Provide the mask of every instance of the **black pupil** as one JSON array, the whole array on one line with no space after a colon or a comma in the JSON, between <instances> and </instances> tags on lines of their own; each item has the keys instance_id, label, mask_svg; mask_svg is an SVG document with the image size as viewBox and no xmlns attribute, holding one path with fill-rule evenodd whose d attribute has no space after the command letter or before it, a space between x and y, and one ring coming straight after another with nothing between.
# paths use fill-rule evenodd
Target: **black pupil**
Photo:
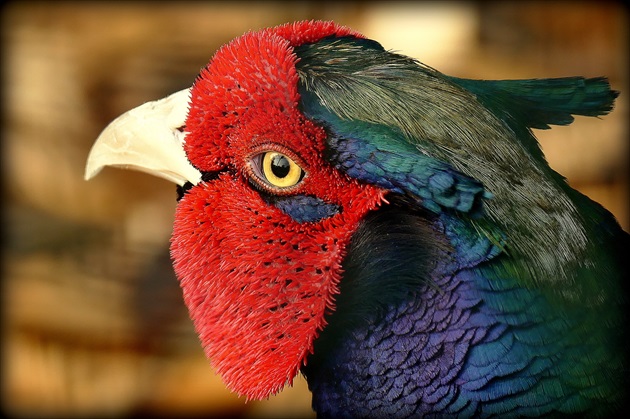
<instances>
[{"instance_id":1,"label":"black pupil","mask_svg":"<svg viewBox=\"0 0 630 419\"><path fill-rule=\"evenodd\" d=\"M290 170L290 165L289 160L284 156L280 155L276 155L272 158L271 165L271 169L274 175L279 178L283 178L287 176Z\"/></svg>"}]
</instances>

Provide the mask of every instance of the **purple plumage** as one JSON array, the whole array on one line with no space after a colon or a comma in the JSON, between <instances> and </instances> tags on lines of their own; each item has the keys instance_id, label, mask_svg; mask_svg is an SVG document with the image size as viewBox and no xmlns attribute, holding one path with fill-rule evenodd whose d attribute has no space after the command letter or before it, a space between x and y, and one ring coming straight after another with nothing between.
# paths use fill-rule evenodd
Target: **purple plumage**
<instances>
[{"instance_id":1,"label":"purple plumage","mask_svg":"<svg viewBox=\"0 0 630 419\"><path fill-rule=\"evenodd\" d=\"M555 413L598 415L616 409L623 388L616 370L619 366L615 349L594 351L598 337L590 336L581 328L592 320L579 304L568 304L564 309L571 315L565 322L553 307L557 304L552 295L524 288L505 271L499 276L491 264L501 257L501 243L493 243L467 230L465 224L445 216L435 217L389 209L378 216L370 217L356 235L348 257L346 281L340 295L359 295L358 300L342 299L303 370L313 393L313 407L321 417L339 418L346 417L404 418L421 417L485 417L493 415L538 416ZM387 281L404 281L413 271L426 273L423 284L406 294L401 289L395 299L377 290L389 290ZM610 396L594 403L593 387ZM361 318L348 318L348 312L363 306ZM392 267L388 260L394 255L403 262ZM588 362L598 362L598 372L587 366ZM361 287L374 287L372 295ZM435 250L422 255L427 246ZM582 365L575 360L584 356ZM358 260L369 260L374 262L366 264Z\"/></svg>"}]
</instances>

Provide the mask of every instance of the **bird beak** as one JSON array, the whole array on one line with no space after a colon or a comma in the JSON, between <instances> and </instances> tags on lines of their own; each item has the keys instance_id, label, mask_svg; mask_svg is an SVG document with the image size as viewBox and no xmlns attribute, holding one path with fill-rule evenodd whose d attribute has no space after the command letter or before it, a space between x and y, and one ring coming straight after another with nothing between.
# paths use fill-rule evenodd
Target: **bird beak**
<instances>
[{"instance_id":1,"label":"bird beak","mask_svg":"<svg viewBox=\"0 0 630 419\"><path fill-rule=\"evenodd\" d=\"M93 178L106 166L118 167L143 171L184 186L187 181L197 185L202 174L189 163L183 148L185 134L184 129L191 89L186 89L159 100L146 103L123 114L110 123L99 136L90 151L86 165L85 180Z\"/></svg>"}]
</instances>

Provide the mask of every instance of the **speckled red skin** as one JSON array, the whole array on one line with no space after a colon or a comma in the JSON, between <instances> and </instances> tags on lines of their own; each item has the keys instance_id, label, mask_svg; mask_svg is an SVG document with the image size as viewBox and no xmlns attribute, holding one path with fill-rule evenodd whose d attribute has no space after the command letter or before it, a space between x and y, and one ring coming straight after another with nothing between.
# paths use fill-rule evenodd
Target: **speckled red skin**
<instances>
[{"instance_id":1,"label":"speckled red skin","mask_svg":"<svg viewBox=\"0 0 630 419\"><path fill-rule=\"evenodd\" d=\"M325 325L324 315L333 308L342 272L341 265L350 238L367 212L376 208L383 199L383 191L350 178L331 167L323 158L325 131L305 118L299 111L298 79L292 47L331 35L360 35L331 23L301 22L244 35L220 49L195 82L186 127L186 152L191 162L202 171L221 172L217 179L196 185L181 199L176 212L171 249L175 270L183 290L184 299L207 356L230 389L250 399L261 399L277 392L294 378L312 350L314 340ZM301 183L282 194L306 194L339 206L340 212L318 222L299 223L277 208L267 203L252 186L249 160L264 150L278 150L292 157L307 172Z\"/></svg>"}]
</instances>

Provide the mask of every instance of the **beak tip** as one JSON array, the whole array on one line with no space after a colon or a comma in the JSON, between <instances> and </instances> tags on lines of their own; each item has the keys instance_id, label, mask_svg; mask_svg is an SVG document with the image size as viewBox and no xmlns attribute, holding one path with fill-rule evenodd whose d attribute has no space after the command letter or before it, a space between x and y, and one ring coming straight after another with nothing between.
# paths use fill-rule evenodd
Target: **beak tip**
<instances>
[{"instance_id":1,"label":"beak tip","mask_svg":"<svg viewBox=\"0 0 630 419\"><path fill-rule=\"evenodd\" d=\"M96 176L105 166L118 167L143 171L181 185L188 181L195 184L199 182L202 174L190 164L183 149L183 134L179 127L183 126L187 113L190 90L186 89L161 100L147 103L129 111L110 123L96 140L87 158L84 179L89 180Z\"/></svg>"}]
</instances>

